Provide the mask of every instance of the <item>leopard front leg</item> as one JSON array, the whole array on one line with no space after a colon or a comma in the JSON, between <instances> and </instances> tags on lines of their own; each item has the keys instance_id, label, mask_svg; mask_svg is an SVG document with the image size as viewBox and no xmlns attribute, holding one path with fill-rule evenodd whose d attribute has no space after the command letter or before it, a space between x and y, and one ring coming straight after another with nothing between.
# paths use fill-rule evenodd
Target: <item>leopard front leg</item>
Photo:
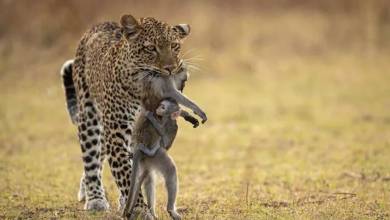
<instances>
[{"instance_id":1,"label":"leopard front leg","mask_svg":"<svg viewBox=\"0 0 390 220\"><path fill-rule=\"evenodd\" d=\"M104 132L103 133L104 137L107 151L107 156L108 162L110 166L111 172L114 178L120 193L119 206L119 210L122 210L126 202L130 187L130 180L132 169L132 153L130 147L130 143L132 130L127 122L120 122L120 120L112 120L104 122ZM143 215L143 219L153 219L153 218L143 198L142 193L140 191L137 201L135 205L135 209L139 215Z\"/></svg>"},{"instance_id":2,"label":"leopard front leg","mask_svg":"<svg viewBox=\"0 0 390 220\"><path fill-rule=\"evenodd\" d=\"M79 139L81 147L84 170L80 185L79 198L85 197L85 204L84 209L89 210L105 210L109 209L109 205L107 201L102 183L101 171L102 169L102 161L103 155L101 143L101 128L97 111L92 104L87 104L82 109L84 110L78 114L78 121L77 119Z\"/></svg>"}]
</instances>

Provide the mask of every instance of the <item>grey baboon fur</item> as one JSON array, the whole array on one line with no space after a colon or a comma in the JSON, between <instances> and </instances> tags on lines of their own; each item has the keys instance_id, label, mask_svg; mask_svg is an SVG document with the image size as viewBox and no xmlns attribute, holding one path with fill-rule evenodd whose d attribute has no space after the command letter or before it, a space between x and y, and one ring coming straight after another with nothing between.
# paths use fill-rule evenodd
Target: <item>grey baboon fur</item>
<instances>
[{"instance_id":1,"label":"grey baboon fur","mask_svg":"<svg viewBox=\"0 0 390 220\"><path fill-rule=\"evenodd\" d=\"M147 111L139 121L136 128L135 139L134 144L133 171L131 175L131 184L125 208L123 214L132 213L137 198L136 196L144 182L144 186L148 205L153 215L155 215L155 188L153 171L157 171L161 173L164 178L168 195L167 210L173 219L181 219L180 215L177 213L175 205L177 190L177 173L175 164L172 158L167 154L167 150L171 147L177 133L178 128L176 120L176 117L180 116L192 123L194 127L198 127L199 123L196 118L192 117L188 112L181 110L176 101L172 98L167 98L162 100L154 112Z\"/></svg>"}]
</instances>

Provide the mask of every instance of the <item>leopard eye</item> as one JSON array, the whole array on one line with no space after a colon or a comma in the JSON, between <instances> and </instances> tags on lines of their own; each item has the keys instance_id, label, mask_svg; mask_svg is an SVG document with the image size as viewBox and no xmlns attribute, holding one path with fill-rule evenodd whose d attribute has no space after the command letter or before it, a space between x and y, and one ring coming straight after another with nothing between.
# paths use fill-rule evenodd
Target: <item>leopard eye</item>
<instances>
[{"instance_id":1,"label":"leopard eye","mask_svg":"<svg viewBox=\"0 0 390 220\"><path fill-rule=\"evenodd\" d=\"M147 45L149 46L145 46L145 49L150 52L155 52L156 50L155 46L153 45Z\"/></svg>"},{"instance_id":2,"label":"leopard eye","mask_svg":"<svg viewBox=\"0 0 390 220\"><path fill-rule=\"evenodd\" d=\"M180 44L178 43L172 43L171 45L171 49L175 51L178 51L180 48Z\"/></svg>"}]
</instances>

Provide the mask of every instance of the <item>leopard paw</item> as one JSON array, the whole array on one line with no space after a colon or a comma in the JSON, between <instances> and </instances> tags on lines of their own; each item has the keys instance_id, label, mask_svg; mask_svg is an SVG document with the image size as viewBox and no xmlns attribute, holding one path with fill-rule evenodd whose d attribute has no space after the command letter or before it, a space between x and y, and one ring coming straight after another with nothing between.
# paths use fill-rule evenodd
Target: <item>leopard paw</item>
<instances>
[{"instance_id":1,"label":"leopard paw","mask_svg":"<svg viewBox=\"0 0 390 220\"><path fill-rule=\"evenodd\" d=\"M104 211L108 210L109 208L109 203L104 199L93 199L95 200L86 201L84 208L85 210Z\"/></svg>"}]
</instances>

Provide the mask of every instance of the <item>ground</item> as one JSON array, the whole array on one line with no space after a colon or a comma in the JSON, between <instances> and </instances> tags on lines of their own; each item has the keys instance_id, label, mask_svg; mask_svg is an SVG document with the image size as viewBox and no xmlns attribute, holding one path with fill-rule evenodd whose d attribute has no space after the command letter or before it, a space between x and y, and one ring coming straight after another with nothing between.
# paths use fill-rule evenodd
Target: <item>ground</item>
<instances>
[{"instance_id":1,"label":"ground","mask_svg":"<svg viewBox=\"0 0 390 220\"><path fill-rule=\"evenodd\" d=\"M180 186L178 205L185 219L390 219L390 98L390 79L388 58L382 56L374 57L342 55L334 54L330 56L299 57L252 66L250 70L227 74L193 74L184 93L196 101L208 114L209 121L196 129L181 121L178 137L170 152L178 166ZM109 213L91 213L83 210L83 203L77 202L77 194L82 165L75 127L71 124L65 108L64 96L58 71L63 59L55 59L49 67L42 66L45 60L30 67L12 68L9 74L0 75L0 195L0 219L119 219L117 211L117 193L107 163L104 172L104 180L111 208ZM166 199L161 182L158 191L158 213L161 219L167 219L164 209ZM35 74L13 74L19 71L25 72L31 71Z\"/></svg>"}]
</instances>

